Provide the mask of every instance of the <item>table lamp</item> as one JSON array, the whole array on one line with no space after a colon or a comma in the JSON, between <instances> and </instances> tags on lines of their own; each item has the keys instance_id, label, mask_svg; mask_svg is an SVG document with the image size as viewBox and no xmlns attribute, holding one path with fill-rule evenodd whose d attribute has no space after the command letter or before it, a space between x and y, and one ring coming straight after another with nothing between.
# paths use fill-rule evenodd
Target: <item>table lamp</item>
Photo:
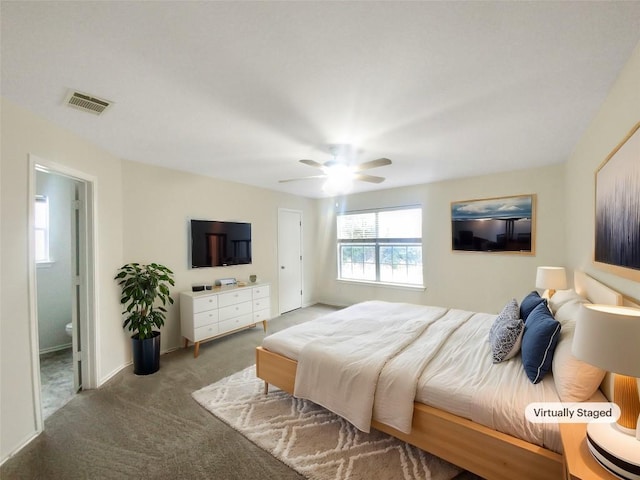
<instances>
[{"instance_id":1,"label":"table lamp","mask_svg":"<svg viewBox=\"0 0 640 480\"><path fill-rule=\"evenodd\" d=\"M620 478L631 479L640 479L640 399L636 377L640 377L640 309L616 306L588 304L581 307L577 317L572 349L573 355L579 359L614 373L614 385L613 400L621 410L621 414L617 422L607 423L588 423L587 428L587 444L592 454L601 465Z\"/></svg>"},{"instance_id":2,"label":"table lamp","mask_svg":"<svg viewBox=\"0 0 640 480\"><path fill-rule=\"evenodd\" d=\"M548 298L551 298L555 294L556 290L567 288L566 272L564 267L541 266L537 268L536 281L535 287L538 288L548 290Z\"/></svg>"}]
</instances>

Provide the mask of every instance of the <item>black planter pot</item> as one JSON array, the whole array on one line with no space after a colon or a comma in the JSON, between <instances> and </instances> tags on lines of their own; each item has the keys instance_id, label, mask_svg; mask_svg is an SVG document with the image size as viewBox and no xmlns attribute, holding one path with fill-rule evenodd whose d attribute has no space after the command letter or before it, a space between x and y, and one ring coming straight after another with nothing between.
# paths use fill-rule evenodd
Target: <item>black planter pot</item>
<instances>
[{"instance_id":1,"label":"black planter pot","mask_svg":"<svg viewBox=\"0 0 640 480\"><path fill-rule=\"evenodd\" d=\"M137 375L147 375L152 374L159 370L160 356L160 332L154 331L151 337L142 340L138 339L138 334L132 336L132 344L134 373Z\"/></svg>"}]
</instances>

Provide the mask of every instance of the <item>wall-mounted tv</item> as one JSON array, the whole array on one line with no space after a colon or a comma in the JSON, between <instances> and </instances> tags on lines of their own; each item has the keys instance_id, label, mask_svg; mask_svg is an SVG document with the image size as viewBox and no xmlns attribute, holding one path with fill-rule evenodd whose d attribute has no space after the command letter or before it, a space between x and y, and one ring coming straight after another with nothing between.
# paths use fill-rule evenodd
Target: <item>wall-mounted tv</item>
<instances>
[{"instance_id":1,"label":"wall-mounted tv","mask_svg":"<svg viewBox=\"0 0 640 480\"><path fill-rule=\"evenodd\" d=\"M224 266L246 264L252 264L251 243L251 224L238 222L195 220L191 220L190 230L191 242L191 268Z\"/></svg>"}]
</instances>

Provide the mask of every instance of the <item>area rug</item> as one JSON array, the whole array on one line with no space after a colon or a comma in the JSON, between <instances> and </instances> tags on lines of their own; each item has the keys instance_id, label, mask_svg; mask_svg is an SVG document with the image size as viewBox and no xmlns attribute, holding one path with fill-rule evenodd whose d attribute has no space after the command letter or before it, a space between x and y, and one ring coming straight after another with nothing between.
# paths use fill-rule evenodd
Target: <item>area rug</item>
<instances>
[{"instance_id":1,"label":"area rug","mask_svg":"<svg viewBox=\"0 0 640 480\"><path fill-rule=\"evenodd\" d=\"M255 365L192 393L193 398L205 408L251 441L307 478L314 480L428 480L450 480L460 473L461 469L423 451L376 430L368 434L358 430L342 418L309 401L298 399L270 385L268 395L264 394L264 382L255 376Z\"/></svg>"}]
</instances>

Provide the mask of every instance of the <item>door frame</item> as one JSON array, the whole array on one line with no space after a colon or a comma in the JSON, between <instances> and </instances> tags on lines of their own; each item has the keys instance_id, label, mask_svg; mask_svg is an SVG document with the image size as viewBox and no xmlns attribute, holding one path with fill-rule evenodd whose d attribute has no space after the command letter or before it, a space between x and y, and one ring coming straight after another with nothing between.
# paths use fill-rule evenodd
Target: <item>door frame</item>
<instances>
[{"instance_id":1,"label":"door frame","mask_svg":"<svg viewBox=\"0 0 640 480\"><path fill-rule=\"evenodd\" d=\"M303 238L304 240L303 229L304 228L303 221L303 211L301 210L286 208L278 208L278 221L277 225L278 233L278 277L280 274L280 240L279 235L281 212L287 212L299 214L300 218L300 233L299 240L301 261L300 262L300 288L301 292L304 292L304 246ZM282 308L280 304L280 290L281 288L280 281L278 281L278 290L279 294L278 303L278 313L282 315ZM300 300L300 308L304 307L304 295L301 293Z\"/></svg>"},{"instance_id":2,"label":"door frame","mask_svg":"<svg viewBox=\"0 0 640 480\"><path fill-rule=\"evenodd\" d=\"M34 200L36 193L36 171L40 170L48 173L62 175L84 183L86 191L86 251L84 257L87 277L85 297L87 316L84 327L81 331L82 359L82 383L84 388L96 388L98 367L98 332L96 327L97 309L96 287L97 283L97 266L96 262L97 244L97 181L96 177L55 162L49 161L28 153L29 167L27 196L28 210L28 254L29 322L31 353L31 369L36 425L36 433L42 433L44 426L41 392L41 382L39 362L39 347L36 280L35 243L35 204Z\"/></svg>"}]
</instances>

